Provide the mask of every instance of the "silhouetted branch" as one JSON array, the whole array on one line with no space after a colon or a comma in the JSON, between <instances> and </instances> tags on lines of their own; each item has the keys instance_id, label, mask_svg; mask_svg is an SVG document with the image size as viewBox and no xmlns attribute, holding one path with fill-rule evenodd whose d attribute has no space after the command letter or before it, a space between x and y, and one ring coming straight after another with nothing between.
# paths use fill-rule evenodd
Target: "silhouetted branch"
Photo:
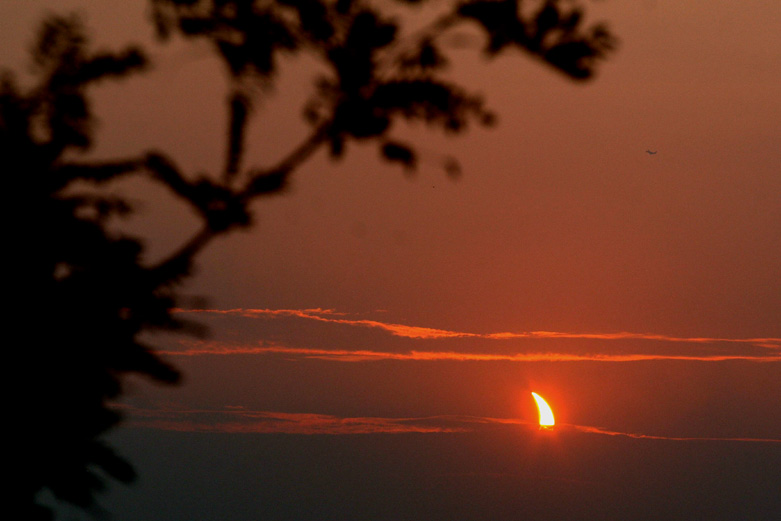
<instances>
[{"instance_id":1,"label":"silhouetted branch","mask_svg":"<svg viewBox=\"0 0 781 521\"><path fill-rule=\"evenodd\" d=\"M130 174L139 170L145 165L142 159L127 159L119 160L77 163L79 162L69 162L54 168L53 177L59 181L61 187L75 180L83 180L97 182L103 182L116 179L118 176Z\"/></svg>"},{"instance_id":2,"label":"silhouetted branch","mask_svg":"<svg viewBox=\"0 0 781 521\"><path fill-rule=\"evenodd\" d=\"M267 169L251 171L249 180L241 194L242 201L249 202L257 196L276 192L283 189L291 172L304 162L326 141L331 127L331 123L325 123L315 128L310 135L274 166Z\"/></svg>"},{"instance_id":3,"label":"silhouetted branch","mask_svg":"<svg viewBox=\"0 0 781 521\"><path fill-rule=\"evenodd\" d=\"M214 231L206 224L182 246L167 258L151 268L152 280L155 284L170 285L178 283L185 278L191 275L194 257L213 239L219 234Z\"/></svg>"},{"instance_id":4,"label":"silhouetted branch","mask_svg":"<svg viewBox=\"0 0 781 521\"><path fill-rule=\"evenodd\" d=\"M241 158L243 154L246 124L248 114L251 108L251 104L248 96L236 90L230 97L228 115L229 119L228 130L228 143L226 157L226 164L224 172L224 182L229 185L238 173L240 166Z\"/></svg>"}]
</instances>

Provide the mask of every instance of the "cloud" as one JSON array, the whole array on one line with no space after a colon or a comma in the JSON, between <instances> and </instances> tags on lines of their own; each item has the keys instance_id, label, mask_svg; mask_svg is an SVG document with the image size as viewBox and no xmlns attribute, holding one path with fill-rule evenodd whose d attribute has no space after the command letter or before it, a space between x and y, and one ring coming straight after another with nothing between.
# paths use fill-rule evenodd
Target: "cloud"
<instances>
[{"instance_id":1,"label":"cloud","mask_svg":"<svg viewBox=\"0 0 781 521\"><path fill-rule=\"evenodd\" d=\"M383 417L344 417L322 414L253 410L238 406L214 410L173 408L145 409L122 405L115 405L129 416L128 425L132 427L185 432L216 432L230 434L254 433L262 434L344 435L367 434L390 434L421 433L425 434L469 432L488 426L516 426L537 428L537 423L520 419L457 415L391 418ZM674 441L717 441L767 443L781 443L781 439L740 437L674 437L614 431L596 427L571 424L559 424L554 429L560 431L574 431L590 434L627 437L637 439Z\"/></svg>"},{"instance_id":2,"label":"cloud","mask_svg":"<svg viewBox=\"0 0 781 521\"><path fill-rule=\"evenodd\" d=\"M374 320L343 318L347 315L331 309L311 308L307 309L240 309L222 310L208 309L176 310L180 313L191 313L233 315L251 318L256 317L293 317L321 322L369 328L377 328L388 332L395 336L418 339L474 338L500 340L521 339L581 339L610 341L619 340L640 340L700 344L725 343L747 344L770 349L781 349L781 338L771 337L739 338L703 337L683 337L651 333L618 332L608 333L592 333L541 331L480 333L457 331L385 322Z\"/></svg>"},{"instance_id":3,"label":"cloud","mask_svg":"<svg viewBox=\"0 0 781 521\"><path fill-rule=\"evenodd\" d=\"M465 432L471 430L470 425L491 423L500 424L526 424L522 421L462 416L438 416L415 418L345 417L322 414L248 410L242 407L230 407L218 410L161 408L157 409L144 409L118 405L129 417L128 426L186 432L257 433L275 433L316 435L432 433Z\"/></svg>"},{"instance_id":4,"label":"cloud","mask_svg":"<svg viewBox=\"0 0 781 521\"><path fill-rule=\"evenodd\" d=\"M176 310L181 313L202 313L232 315L247 317L276 317L283 316L294 317L330 323L381 329L401 337L421 339L455 338L462 337L478 337L482 335L447 330L382 322L373 320L357 320L334 317L345 315L329 309L313 308L300 310L284 309L275 310L267 309L248 309L214 310L201 309L189 310Z\"/></svg>"},{"instance_id":5,"label":"cloud","mask_svg":"<svg viewBox=\"0 0 781 521\"><path fill-rule=\"evenodd\" d=\"M781 443L781 439L767 438L731 437L677 437L652 435L622 432L609 430L596 427L567 424L564 424L580 432L613 436L628 437L638 439L677 441L719 441L742 442L765 443Z\"/></svg>"},{"instance_id":6,"label":"cloud","mask_svg":"<svg viewBox=\"0 0 781 521\"><path fill-rule=\"evenodd\" d=\"M182 341L183 349L160 351L160 354L172 356L241 355L277 355L346 362L358 362L387 360L410 361L476 361L535 362L630 362L668 360L714 362L739 360L759 362L781 362L781 355L725 355L721 354L705 355L629 354L582 354L547 352L535 353L471 353L447 351L424 351L392 352L361 349L326 349L273 346L254 346L234 345L217 342L190 342Z\"/></svg>"}]
</instances>

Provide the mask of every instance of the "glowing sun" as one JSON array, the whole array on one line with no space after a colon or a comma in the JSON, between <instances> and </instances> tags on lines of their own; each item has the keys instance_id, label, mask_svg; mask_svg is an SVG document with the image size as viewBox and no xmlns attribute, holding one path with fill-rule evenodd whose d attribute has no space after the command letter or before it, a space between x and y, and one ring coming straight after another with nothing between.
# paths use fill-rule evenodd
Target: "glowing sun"
<instances>
[{"instance_id":1,"label":"glowing sun","mask_svg":"<svg viewBox=\"0 0 781 521\"><path fill-rule=\"evenodd\" d=\"M541 396L534 392L532 392L533 397L535 400L538 408L539 414L539 424L541 428L552 428L555 424L553 413L549 405Z\"/></svg>"}]
</instances>

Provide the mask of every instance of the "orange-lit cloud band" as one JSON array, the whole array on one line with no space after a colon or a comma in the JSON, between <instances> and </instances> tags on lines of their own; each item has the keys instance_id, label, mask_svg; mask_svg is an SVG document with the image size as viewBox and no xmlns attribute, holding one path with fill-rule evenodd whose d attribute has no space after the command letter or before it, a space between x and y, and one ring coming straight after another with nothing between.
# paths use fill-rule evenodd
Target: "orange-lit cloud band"
<instances>
[{"instance_id":1,"label":"orange-lit cloud band","mask_svg":"<svg viewBox=\"0 0 781 521\"><path fill-rule=\"evenodd\" d=\"M390 360L407 361L494 361L517 362L628 362L668 360L714 362L739 360L759 362L781 362L781 355L676 355L654 354L604 354L542 353L517 353L509 354L487 353L469 353L446 351L412 351L400 353L368 350L324 349L271 346L239 346L214 342L195 342L184 345L183 349L160 351L161 354L172 356L241 355L269 355L274 354L316 359L349 362Z\"/></svg>"},{"instance_id":2,"label":"orange-lit cloud band","mask_svg":"<svg viewBox=\"0 0 781 521\"><path fill-rule=\"evenodd\" d=\"M474 333L383 322L374 320L342 318L346 315L329 309L313 308L311 309L242 309L220 310L208 309L176 310L181 313L194 313L232 315L247 317L292 317L330 323L359 327L376 328L384 330L396 336L419 339L474 338L503 340L510 339L578 339L601 340L649 340L680 343L695 343L699 344L716 343L730 343L749 344L774 349L781 349L781 338L770 337L744 338L696 337L682 337L658 334L624 332L606 333L584 333L541 331L483 333Z\"/></svg>"}]
</instances>

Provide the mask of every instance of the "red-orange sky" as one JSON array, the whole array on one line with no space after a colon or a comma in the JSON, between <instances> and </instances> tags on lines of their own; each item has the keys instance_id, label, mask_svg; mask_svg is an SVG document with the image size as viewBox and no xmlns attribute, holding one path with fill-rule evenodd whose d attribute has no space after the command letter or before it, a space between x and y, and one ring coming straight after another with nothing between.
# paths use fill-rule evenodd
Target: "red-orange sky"
<instances>
[{"instance_id":1,"label":"red-orange sky","mask_svg":"<svg viewBox=\"0 0 781 521\"><path fill-rule=\"evenodd\" d=\"M203 254L185 293L208 298L202 310L180 312L211 326L209 338L159 337L160 349L186 374L183 386L163 390L135 380L124 403L133 421L115 435L119 447L141 467L139 485L111 493L105 502L117 520L370 519L600 519L778 519L781 514L781 102L781 40L777 35L781 2L711 0L586 2L590 19L607 21L621 44L591 83L577 84L524 55L512 54L487 64L471 49L458 51L452 75L482 93L499 116L498 126L452 138L415 128L397 129L427 152L413 178L379 159L374 148L349 145L346 159L333 164L323 151L293 176L290 191L257 204L258 224L250 231L217 241ZM139 42L148 47L156 69L135 79L105 85L93 93L100 124L94 153L101 157L130 155L153 148L167 152L188 172L217 171L222 161L225 77L207 48L177 42L165 47L154 44L142 1L5 1L0 4L0 64L21 71L35 23L46 12L82 8L96 43L107 47ZM302 60L289 65L275 89L263 95L248 146L248 163L269 164L304 134L297 104L307 93L314 64ZM149 236L150 258L185 239L195 222L154 187L116 186L140 201L141 216L123 226ZM552 433L537 431L532 389L548 399L559 425ZM464 175L452 181L438 164L445 153L459 158Z\"/></svg>"}]
</instances>

